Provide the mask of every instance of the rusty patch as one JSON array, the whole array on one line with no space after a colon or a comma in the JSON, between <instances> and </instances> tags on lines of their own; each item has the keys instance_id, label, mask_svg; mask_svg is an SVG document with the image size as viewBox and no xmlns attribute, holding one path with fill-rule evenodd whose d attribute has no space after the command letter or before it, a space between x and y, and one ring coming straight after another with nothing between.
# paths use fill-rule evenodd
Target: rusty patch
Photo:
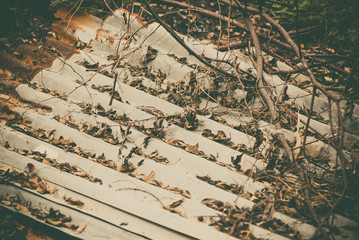
<instances>
[{"instance_id":1,"label":"rusty patch","mask_svg":"<svg viewBox=\"0 0 359 240\"><path fill-rule=\"evenodd\" d=\"M7 70L12 73L16 76L21 78L24 80L31 80L35 74L39 72L42 69L19 59L9 54L10 53L1 52L0 55L0 68L4 70Z\"/></svg>"},{"instance_id":2,"label":"rusty patch","mask_svg":"<svg viewBox=\"0 0 359 240\"><path fill-rule=\"evenodd\" d=\"M60 39L64 42L68 44L73 45L77 40L74 36L69 33L68 31L71 31L68 29L66 29L66 24L62 24L58 22L57 23L53 23L52 26L53 31L54 31L59 39Z\"/></svg>"},{"instance_id":3,"label":"rusty patch","mask_svg":"<svg viewBox=\"0 0 359 240\"><path fill-rule=\"evenodd\" d=\"M65 8L59 8L54 15L56 18L60 18L62 22L66 22L69 28L73 29L77 29L79 25L86 26L90 28L96 28L98 27L96 23L95 22L94 23L95 17L88 14L82 11L78 11L74 14L69 10Z\"/></svg>"},{"instance_id":4,"label":"rusty patch","mask_svg":"<svg viewBox=\"0 0 359 240\"><path fill-rule=\"evenodd\" d=\"M38 46L27 45L25 44L21 44L16 48L16 52L22 53L21 54L22 58L20 59L36 67L38 67L42 69L51 67L52 64L55 59L55 56L53 56L42 48Z\"/></svg>"},{"instance_id":5,"label":"rusty patch","mask_svg":"<svg viewBox=\"0 0 359 240\"><path fill-rule=\"evenodd\" d=\"M102 29L98 29L96 32L96 41L100 42L102 38L107 39L112 46L114 43L114 41L115 37L110 35L106 30Z\"/></svg>"},{"instance_id":6,"label":"rusty patch","mask_svg":"<svg viewBox=\"0 0 359 240\"><path fill-rule=\"evenodd\" d=\"M67 59L76 54L80 54L80 51L75 48L75 47L54 38L51 37L47 39L46 44L47 47L55 48L60 54L63 57Z\"/></svg>"}]
</instances>

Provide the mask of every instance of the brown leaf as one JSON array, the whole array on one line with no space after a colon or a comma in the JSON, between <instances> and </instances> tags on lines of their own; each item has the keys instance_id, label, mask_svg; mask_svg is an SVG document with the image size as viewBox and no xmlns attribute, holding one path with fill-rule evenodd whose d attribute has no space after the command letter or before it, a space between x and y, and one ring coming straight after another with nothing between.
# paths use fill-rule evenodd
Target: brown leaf
<instances>
[{"instance_id":1,"label":"brown leaf","mask_svg":"<svg viewBox=\"0 0 359 240\"><path fill-rule=\"evenodd\" d=\"M24 212L28 212L29 210L27 207L21 204L17 204L15 208L17 210L23 211Z\"/></svg>"},{"instance_id":2,"label":"brown leaf","mask_svg":"<svg viewBox=\"0 0 359 240\"><path fill-rule=\"evenodd\" d=\"M36 190L38 192L41 194L45 194L47 191L47 187L43 182L39 182L38 186Z\"/></svg>"},{"instance_id":3,"label":"brown leaf","mask_svg":"<svg viewBox=\"0 0 359 240\"><path fill-rule=\"evenodd\" d=\"M63 223L67 228L72 229L74 225L74 223L70 222L66 222L64 223Z\"/></svg>"},{"instance_id":4,"label":"brown leaf","mask_svg":"<svg viewBox=\"0 0 359 240\"><path fill-rule=\"evenodd\" d=\"M42 163L47 165L51 165L51 161L50 163L49 161L45 159L41 161L43 162Z\"/></svg>"},{"instance_id":5,"label":"brown leaf","mask_svg":"<svg viewBox=\"0 0 359 240\"><path fill-rule=\"evenodd\" d=\"M42 115L46 115L47 111L46 113L46 110L40 108L36 110L38 111L37 112Z\"/></svg>"},{"instance_id":6,"label":"brown leaf","mask_svg":"<svg viewBox=\"0 0 359 240\"><path fill-rule=\"evenodd\" d=\"M36 168L32 163L28 163L25 169L25 172L30 173L35 173L36 172Z\"/></svg>"},{"instance_id":7,"label":"brown leaf","mask_svg":"<svg viewBox=\"0 0 359 240\"><path fill-rule=\"evenodd\" d=\"M79 234L79 233L83 232L86 227L87 224L84 222L75 230L75 233Z\"/></svg>"},{"instance_id":8,"label":"brown leaf","mask_svg":"<svg viewBox=\"0 0 359 240\"><path fill-rule=\"evenodd\" d=\"M66 145L71 145L73 142L72 138L68 137L67 138L63 138L61 141L61 144Z\"/></svg>"},{"instance_id":9,"label":"brown leaf","mask_svg":"<svg viewBox=\"0 0 359 240\"><path fill-rule=\"evenodd\" d=\"M180 210L173 208L169 208L168 206L163 208L173 213L175 213L181 216L182 216L182 214Z\"/></svg>"},{"instance_id":10,"label":"brown leaf","mask_svg":"<svg viewBox=\"0 0 359 240\"><path fill-rule=\"evenodd\" d=\"M169 205L169 208L175 208L181 205L184 200L184 198L181 199L176 201Z\"/></svg>"},{"instance_id":11,"label":"brown leaf","mask_svg":"<svg viewBox=\"0 0 359 240\"><path fill-rule=\"evenodd\" d=\"M11 98L9 96L4 94L0 94L0 98L5 100L9 100Z\"/></svg>"},{"instance_id":12,"label":"brown leaf","mask_svg":"<svg viewBox=\"0 0 359 240\"><path fill-rule=\"evenodd\" d=\"M124 172L132 172L137 168L133 165L135 164L130 163L126 164L121 164L119 161L116 168L117 171ZM112 162L114 163L113 160Z\"/></svg>"},{"instance_id":13,"label":"brown leaf","mask_svg":"<svg viewBox=\"0 0 359 240\"><path fill-rule=\"evenodd\" d=\"M167 187L166 189L171 192L178 194L182 194L183 192L183 190L177 187Z\"/></svg>"},{"instance_id":14,"label":"brown leaf","mask_svg":"<svg viewBox=\"0 0 359 240\"><path fill-rule=\"evenodd\" d=\"M52 195L56 193L57 191L56 187L54 185L48 184L47 185L47 191L50 192L48 193Z\"/></svg>"},{"instance_id":15,"label":"brown leaf","mask_svg":"<svg viewBox=\"0 0 359 240\"><path fill-rule=\"evenodd\" d=\"M228 139L225 133L221 130L220 129L217 133L216 137L215 135L215 140L227 140Z\"/></svg>"},{"instance_id":16,"label":"brown leaf","mask_svg":"<svg viewBox=\"0 0 359 240\"><path fill-rule=\"evenodd\" d=\"M221 201L214 199L210 198L206 198L202 200L201 203L204 204L209 207L215 209L219 210L223 208L224 207L224 203Z\"/></svg>"},{"instance_id":17,"label":"brown leaf","mask_svg":"<svg viewBox=\"0 0 359 240\"><path fill-rule=\"evenodd\" d=\"M0 166L0 171L4 171L5 172L10 169L9 167L5 166Z\"/></svg>"},{"instance_id":18,"label":"brown leaf","mask_svg":"<svg viewBox=\"0 0 359 240\"><path fill-rule=\"evenodd\" d=\"M28 180L33 186L33 183L36 187L37 185L37 184L39 181L39 177L35 175L32 176L28 178L30 179Z\"/></svg>"},{"instance_id":19,"label":"brown leaf","mask_svg":"<svg viewBox=\"0 0 359 240\"><path fill-rule=\"evenodd\" d=\"M11 205L11 201L6 200L2 200L1 203L7 206L10 206Z\"/></svg>"},{"instance_id":20,"label":"brown leaf","mask_svg":"<svg viewBox=\"0 0 359 240\"><path fill-rule=\"evenodd\" d=\"M155 177L155 172L153 171L151 171L149 175L143 180L148 183L152 183Z\"/></svg>"},{"instance_id":21,"label":"brown leaf","mask_svg":"<svg viewBox=\"0 0 359 240\"><path fill-rule=\"evenodd\" d=\"M172 138L168 140L167 139L167 143L173 146L180 147L184 147L186 146L184 142L178 139L174 139Z\"/></svg>"},{"instance_id":22,"label":"brown leaf","mask_svg":"<svg viewBox=\"0 0 359 240\"><path fill-rule=\"evenodd\" d=\"M214 135L211 131L210 129L204 129L202 132L202 136L207 137L205 138L213 139Z\"/></svg>"},{"instance_id":23,"label":"brown leaf","mask_svg":"<svg viewBox=\"0 0 359 240\"><path fill-rule=\"evenodd\" d=\"M195 145L187 145L185 149L185 151L189 152L193 154L197 154L198 152L199 145L198 143Z\"/></svg>"},{"instance_id":24,"label":"brown leaf","mask_svg":"<svg viewBox=\"0 0 359 240\"><path fill-rule=\"evenodd\" d=\"M81 200L77 199L72 199L74 198L64 196L64 200L67 202L68 202L73 205L80 206L80 207L84 205L84 204Z\"/></svg>"},{"instance_id":25,"label":"brown leaf","mask_svg":"<svg viewBox=\"0 0 359 240\"><path fill-rule=\"evenodd\" d=\"M180 194L185 197L190 199L191 197L191 195L189 191L187 190L186 190Z\"/></svg>"},{"instance_id":26,"label":"brown leaf","mask_svg":"<svg viewBox=\"0 0 359 240\"><path fill-rule=\"evenodd\" d=\"M45 222L46 222L52 225L57 226L61 226L63 224L62 221L54 220L47 218L46 217Z\"/></svg>"}]
</instances>

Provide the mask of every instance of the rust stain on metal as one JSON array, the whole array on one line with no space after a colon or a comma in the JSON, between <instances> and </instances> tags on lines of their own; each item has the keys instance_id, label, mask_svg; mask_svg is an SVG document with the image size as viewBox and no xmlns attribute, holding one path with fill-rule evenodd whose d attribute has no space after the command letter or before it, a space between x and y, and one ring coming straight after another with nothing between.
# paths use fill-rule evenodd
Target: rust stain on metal
<instances>
[{"instance_id":1,"label":"rust stain on metal","mask_svg":"<svg viewBox=\"0 0 359 240\"><path fill-rule=\"evenodd\" d=\"M3 53L0 53L0 68L4 70L7 70L13 73L25 80L31 80L35 74L39 72L41 69L35 66L34 65L21 60L10 54L5 52L1 52Z\"/></svg>"},{"instance_id":2,"label":"rust stain on metal","mask_svg":"<svg viewBox=\"0 0 359 240\"><path fill-rule=\"evenodd\" d=\"M58 23L53 23L52 26L53 30L56 34L58 38L62 40L64 42L68 44L74 44L77 40L76 38L66 31L66 26L61 25Z\"/></svg>"},{"instance_id":3,"label":"rust stain on metal","mask_svg":"<svg viewBox=\"0 0 359 240\"><path fill-rule=\"evenodd\" d=\"M16 48L16 52L20 52L22 55L22 60L28 63L28 64L32 64L35 67L40 67L41 69L45 69L49 68L52 64L56 57L52 55L39 46L37 46L21 44Z\"/></svg>"},{"instance_id":4,"label":"rust stain on metal","mask_svg":"<svg viewBox=\"0 0 359 240\"><path fill-rule=\"evenodd\" d=\"M63 8L59 8L55 14L56 19L57 18L61 18L61 22L66 23L69 27L70 28L74 30L78 29L82 29L84 31L79 25L86 26L92 28L94 28L98 26L93 22L92 17L94 17L90 15L81 11L76 12L74 15L67 9Z\"/></svg>"},{"instance_id":5,"label":"rust stain on metal","mask_svg":"<svg viewBox=\"0 0 359 240\"><path fill-rule=\"evenodd\" d=\"M80 54L80 51L73 46L69 44L64 41L58 40L54 38L50 37L51 38L48 38L46 42L49 47L52 47L56 49L61 55L63 57L67 59L76 54Z\"/></svg>"},{"instance_id":6,"label":"rust stain on metal","mask_svg":"<svg viewBox=\"0 0 359 240\"><path fill-rule=\"evenodd\" d=\"M103 29L98 29L96 32L96 41L100 41L102 37L103 38L104 38L108 40L111 45L113 45L115 38L115 37L110 35L108 32Z\"/></svg>"}]
</instances>

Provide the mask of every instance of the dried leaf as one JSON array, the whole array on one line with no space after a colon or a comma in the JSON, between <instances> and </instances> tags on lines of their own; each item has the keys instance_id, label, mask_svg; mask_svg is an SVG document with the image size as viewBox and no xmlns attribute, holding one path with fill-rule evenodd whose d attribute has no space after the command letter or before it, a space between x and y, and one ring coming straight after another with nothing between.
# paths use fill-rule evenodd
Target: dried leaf
<instances>
[{"instance_id":1,"label":"dried leaf","mask_svg":"<svg viewBox=\"0 0 359 240\"><path fill-rule=\"evenodd\" d=\"M38 192L41 194L45 194L47 191L47 185L46 187L45 183L41 182L40 181L36 190Z\"/></svg>"},{"instance_id":2,"label":"dried leaf","mask_svg":"<svg viewBox=\"0 0 359 240\"><path fill-rule=\"evenodd\" d=\"M83 232L87 225L84 221L75 231L75 233L79 234L79 233Z\"/></svg>"},{"instance_id":3,"label":"dried leaf","mask_svg":"<svg viewBox=\"0 0 359 240\"><path fill-rule=\"evenodd\" d=\"M54 195L57 191L56 187L55 186L51 184L47 184L47 192L48 190L49 194Z\"/></svg>"},{"instance_id":4,"label":"dried leaf","mask_svg":"<svg viewBox=\"0 0 359 240\"><path fill-rule=\"evenodd\" d=\"M223 208L226 205L223 202L215 199L210 198L206 198L202 200L201 203L204 204L209 207L215 209L219 210Z\"/></svg>"},{"instance_id":5,"label":"dried leaf","mask_svg":"<svg viewBox=\"0 0 359 240\"><path fill-rule=\"evenodd\" d=\"M57 226L61 226L63 224L62 221L49 219L50 218L46 218L45 221L46 222L52 225Z\"/></svg>"},{"instance_id":6,"label":"dried leaf","mask_svg":"<svg viewBox=\"0 0 359 240\"><path fill-rule=\"evenodd\" d=\"M64 196L64 199L65 201L70 203L70 204L82 207L84 204L81 200L77 199L74 199L70 197Z\"/></svg>"},{"instance_id":7,"label":"dried leaf","mask_svg":"<svg viewBox=\"0 0 359 240\"><path fill-rule=\"evenodd\" d=\"M6 166L0 166L0 171L6 172L6 171L10 170L10 168Z\"/></svg>"},{"instance_id":8,"label":"dried leaf","mask_svg":"<svg viewBox=\"0 0 359 240\"><path fill-rule=\"evenodd\" d=\"M195 145L187 145L185 149L185 151L189 152L193 154L197 154L198 152L199 145L198 143Z\"/></svg>"},{"instance_id":9,"label":"dried leaf","mask_svg":"<svg viewBox=\"0 0 359 240\"><path fill-rule=\"evenodd\" d=\"M186 190L180 194L185 197L190 199L191 197L191 195L189 191L187 190Z\"/></svg>"},{"instance_id":10,"label":"dried leaf","mask_svg":"<svg viewBox=\"0 0 359 240\"><path fill-rule=\"evenodd\" d=\"M32 163L28 163L25 169L25 172L30 173L35 173L36 172L36 168Z\"/></svg>"},{"instance_id":11,"label":"dried leaf","mask_svg":"<svg viewBox=\"0 0 359 240\"><path fill-rule=\"evenodd\" d=\"M11 205L11 201L6 200L2 200L1 203L7 206L10 206Z\"/></svg>"},{"instance_id":12,"label":"dried leaf","mask_svg":"<svg viewBox=\"0 0 359 240\"><path fill-rule=\"evenodd\" d=\"M11 98L9 96L4 94L0 94L0 98L5 100L9 100Z\"/></svg>"},{"instance_id":13,"label":"dried leaf","mask_svg":"<svg viewBox=\"0 0 359 240\"><path fill-rule=\"evenodd\" d=\"M64 223L63 223L67 228L72 229L74 227L74 223L70 222L66 222Z\"/></svg>"},{"instance_id":14,"label":"dried leaf","mask_svg":"<svg viewBox=\"0 0 359 240\"><path fill-rule=\"evenodd\" d=\"M153 171L151 171L149 175L147 175L149 176L145 178L144 181L148 183L152 183L155 177L155 172Z\"/></svg>"},{"instance_id":15,"label":"dried leaf","mask_svg":"<svg viewBox=\"0 0 359 240\"><path fill-rule=\"evenodd\" d=\"M42 115L46 115L47 114L46 110L40 108L36 110L38 111L37 112Z\"/></svg>"},{"instance_id":16,"label":"dried leaf","mask_svg":"<svg viewBox=\"0 0 359 240\"><path fill-rule=\"evenodd\" d=\"M17 210L23 211L24 212L28 212L29 210L27 207L21 204L17 204L15 208Z\"/></svg>"},{"instance_id":17,"label":"dried leaf","mask_svg":"<svg viewBox=\"0 0 359 240\"><path fill-rule=\"evenodd\" d=\"M167 140L167 143L173 146L180 147L185 147L186 145L184 142L178 139L170 138L172 139Z\"/></svg>"},{"instance_id":18,"label":"dried leaf","mask_svg":"<svg viewBox=\"0 0 359 240\"><path fill-rule=\"evenodd\" d=\"M169 208L175 208L181 205L184 200L184 198L181 199L176 201L169 205Z\"/></svg>"},{"instance_id":19,"label":"dried leaf","mask_svg":"<svg viewBox=\"0 0 359 240\"><path fill-rule=\"evenodd\" d=\"M183 192L183 190L177 187L167 187L166 189L171 192L178 194L184 193Z\"/></svg>"}]
</instances>

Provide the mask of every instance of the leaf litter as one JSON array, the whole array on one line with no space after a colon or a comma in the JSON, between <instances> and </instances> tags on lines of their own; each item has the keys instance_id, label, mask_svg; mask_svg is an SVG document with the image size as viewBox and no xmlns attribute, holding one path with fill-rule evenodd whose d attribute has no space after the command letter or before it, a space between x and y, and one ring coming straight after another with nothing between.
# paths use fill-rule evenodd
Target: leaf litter
<instances>
[{"instance_id":1,"label":"leaf litter","mask_svg":"<svg viewBox=\"0 0 359 240\"><path fill-rule=\"evenodd\" d=\"M41 194L50 194L57 198L57 189L52 185L47 183L40 177L36 175L36 168L32 163L28 163L26 167L24 172L19 172L14 169L10 170L10 168L6 166L0 166L0 184L8 184L15 183L19 184L23 187L31 189L36 191ZM1 195L0 200L3 205L12 207L19 211L28 212L32 215L41 220L49 224L59 227L65 227L75 231L79 229L79 227L71 222L71 217L67 217L58 210L51 208L48 210L41 210L41 209L32 207L31 202L29 201L22 201L18 195L13 196L13 197ZM80 200L76 200L71 198L72 200L71 204L79 206L83 206L83 204ZM76 233L80 233L83 231L79 231Z\"/></svg>"}]
</instances>

